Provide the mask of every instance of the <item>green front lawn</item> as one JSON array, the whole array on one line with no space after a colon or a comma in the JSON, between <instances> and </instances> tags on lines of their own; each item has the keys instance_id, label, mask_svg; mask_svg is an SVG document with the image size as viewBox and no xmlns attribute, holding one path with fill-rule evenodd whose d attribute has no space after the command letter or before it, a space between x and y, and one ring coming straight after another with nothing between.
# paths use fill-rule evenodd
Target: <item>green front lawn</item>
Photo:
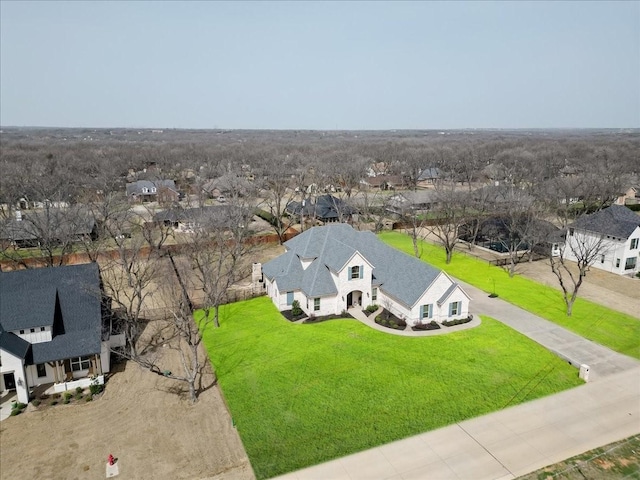
<instances>
[{"instance_id":1,"label":"green front lawn","mask_svg":"<svg viewBox=\"0 0 640 480\"><path fill-rule=\"evenodd\" d=\"M258 478L266 478L349 454L573 387L581 383L575 369L527 338L498 322L484 316L481 326L447 335L428 337L400 337L373 330L352 319L335 320L322 323L302 325L289 323L279 314L267 296L221 307L221 327L205 329L204 342L252 465Z\"/></svg>"},{"instance_id":2,"label":"green front lawn","mask_svg":"<svg viewBox=\"0 0 640 480\"><path fill-rule=\"evenodd\" d=\"M430 264L465 282L473 285L489 293L495 291L500 298L549 320L578 334L621 353L640 359L640 321L633 317L580 298L575 301L572 317L566 317L566 309L560 291L520 276L510 277L505 270L480 260L455 252L451 263L446 265L444 249L435 245L420 241L421 258ZM384 232L379 235L380 240L413 256L412 237L398 232Z\"/></svg>"}]
</instances>

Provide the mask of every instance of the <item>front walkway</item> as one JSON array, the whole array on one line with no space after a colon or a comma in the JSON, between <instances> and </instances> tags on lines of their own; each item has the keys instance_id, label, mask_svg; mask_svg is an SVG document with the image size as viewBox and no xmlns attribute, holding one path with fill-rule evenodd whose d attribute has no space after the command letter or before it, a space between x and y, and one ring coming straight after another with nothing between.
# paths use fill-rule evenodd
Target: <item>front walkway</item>
<instances>
[{"instance_id":1,"label":"front walkway","mask_svg":"<svg viewBox=\"0 0 640 480\"><path fill-rule=\"evenodd\" d=\"M375 317L383 312L382 306L368 318L359 307L349 307L348 313L365 325L379 331L393 335L417 337L441 335L475 327L481 324L480 318L476 315L470 322L449 327L443 326L439 329L422 331L414 331L408 326L403 330L398 330L382 326L375 322Z\"/></svg>"},{"instance_id":2,"label":"front walkway","mask_svg":"<svg viewBox=\"0 0 640 480\"><path fill-rule=\"evenodd\" d=\"M17 401L17 396L16 392L12 390L12 391L5 391L0 399L0 421L2 421L9 417L11 413L11 408L13 403Z\"/></svg>"}]
</instances>

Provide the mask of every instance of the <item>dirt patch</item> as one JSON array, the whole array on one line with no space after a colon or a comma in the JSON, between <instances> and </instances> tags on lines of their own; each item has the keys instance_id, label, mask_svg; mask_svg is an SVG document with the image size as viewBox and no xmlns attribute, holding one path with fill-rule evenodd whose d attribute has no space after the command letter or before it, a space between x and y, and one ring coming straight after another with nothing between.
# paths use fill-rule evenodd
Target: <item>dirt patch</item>
<instances>
[{"instance_id":1,"label":"dirt patch","mask_svg":"<svg viewBox=\"0 0 640 480\"><path fill-rule=\"evenodd\" d=\"M640 436L634 436L582 454L564 461L544 468L519 478L519 480L583 480L587 479L591 480L640 479L640 458L637 454L640 450Z\"/></svg>"},{"instance_id":2,"label":"dirt patch","mask_svg":"<svg viewBox=\"0 0 640 480\"><path fill-rule=\"evenodd\" d=\"M63 404L27 412L3 421L0 425L2 467L0 471L0 479L104 479L108 454L117 457L121 479L158 478L185 479L216 479L247 480L255 478L240 439L210 370L204 377L198 403L190 404L185 385L151 373L132 363L128 363L110 376L103 394L91 402ZM176 371L181 367L175 360Z\"/></svg>"}]
</instances>

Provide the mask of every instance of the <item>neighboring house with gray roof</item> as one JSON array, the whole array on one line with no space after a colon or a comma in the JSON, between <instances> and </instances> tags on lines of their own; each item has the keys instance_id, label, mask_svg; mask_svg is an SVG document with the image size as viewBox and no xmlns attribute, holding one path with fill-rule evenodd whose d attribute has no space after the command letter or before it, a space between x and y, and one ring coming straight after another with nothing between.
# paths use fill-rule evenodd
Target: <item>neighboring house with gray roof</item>
<instances>
[{"instance_id":1,"label":"neighboring house with gray roof","mask_svg":"<svg viewBox=\"0 0 640 480\"><path fill-rule=\"evenodd\" d=\"M126 184L126 196L133 202L144 202L157 201L163 203L170 203L179 201L180 195L173 180L137 180L137 181Z\"/></svg>"},{"instance_id":2,"label":"neighboring house with gray roof","mask_svg":"<svg viewBox=\"0 0 640 480\"><path fill-rule=\"evenodd\" d=\"M78 386L87 387L93 381L104 383L104 374L110 371L110 347L124 345L123 335L111 335L111 325L102 290L99 269L96 263L5 272L0 273L0 391L15 389L19 402L28 403L31 390L38 385L53 383L55 391L73 390Z\"/></svg>"},{"instance_id":3,"label":"neighboring house with gray roof","mask_svg":"<svg viewBox=\"0 0 640 480\"><path fill-rule=\"evenodd\" d=\"M591 266L603 270L621 275L634 275L640 271L639 265L640 245L640 216L624 206L618 205L613 205L590 215L583 216L569 227L566 238L566 247L564 253L566 258L575 261L576 257L573 251L580 251L577 243L598 246L599 255Z\"/></svg>"},{"instance_id":4,"label":"neighboring house with gray roof","mask_svg":"<svg viewBox=\"0 0 640 480\"><path fill-rule=\"evenodd\" d=\"M334 224L309 229L285 243L286 253L262 265L267 293L280 311L291 309L294 300L298 300L305 313L319 316L340 313L352 307L364 308L373 304L382 305L411 325L434 320L439 321L466 317L469 313L469 297L458 284L445 273L417 259L384 244L372 232L355 230L347 224Z\"/></svg>"}]
</instances>

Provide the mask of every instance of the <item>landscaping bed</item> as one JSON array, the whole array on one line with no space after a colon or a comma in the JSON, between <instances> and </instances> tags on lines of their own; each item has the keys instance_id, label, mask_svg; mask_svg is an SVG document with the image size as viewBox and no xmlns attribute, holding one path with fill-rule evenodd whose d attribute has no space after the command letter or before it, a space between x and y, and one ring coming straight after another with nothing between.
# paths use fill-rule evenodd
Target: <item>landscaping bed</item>
<instances>
[{"instance_id":1,"label":"landscaping bed","mask_svg":"<svg viewBox=\"0 0 640 480\"><path fill-rule=\"evenodd\" d=\"M430 321L432 322L417 324L411 327L413 331L421 331L436 330L441 328L439 324L434 320Z\"/></svg>"},{"instance_id":2,"label":"landscaping bed","mask_svg":"<svg viewBox=\"0 0 640 480\"><path fill-rule=\"evenodd\" d=\"M301 314L295 315L293 314L292 310L285 310L280 312L282 316L286 319L291 322L293 322L306 318L306 315L303 311Z\"/></svg>"},{"instance_id":3,"label":"landscaping bed","mask_svg":"<svg viewBox=\"0 0 640 480\"><path fill-rule=\"evenodd\" d=\"M396 316L392 313L385 309L375 318L375 323L382 326L396 330L404 330L407 325L405 321Z\"/></svg>"}]
</instances>

